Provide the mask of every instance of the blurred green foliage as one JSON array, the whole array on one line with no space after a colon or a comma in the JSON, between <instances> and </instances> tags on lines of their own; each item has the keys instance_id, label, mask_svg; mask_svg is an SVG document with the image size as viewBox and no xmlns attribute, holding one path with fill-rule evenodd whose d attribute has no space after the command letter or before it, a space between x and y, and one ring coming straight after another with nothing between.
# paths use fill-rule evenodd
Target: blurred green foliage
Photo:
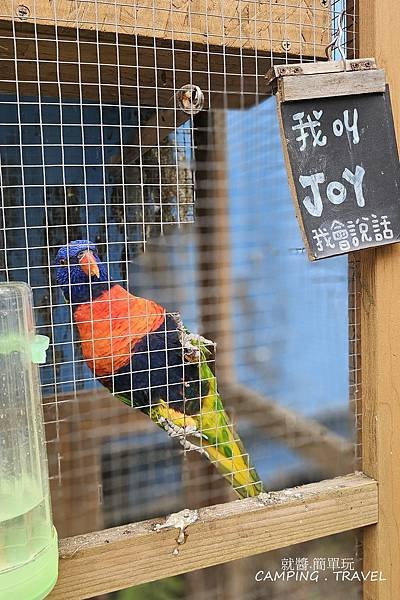
<instances>
[{"instance_id":1,"label":"blurred green foliage","mask_svg":"<svg viewBox=\"0 0 400 600\"><path fill-rule=\"evenodd\" d=\"M120 591L116 596L116 600L183 600L184 596L184 578L181 576L176 576L130 588Z\"/></svg>"}]
</instances>

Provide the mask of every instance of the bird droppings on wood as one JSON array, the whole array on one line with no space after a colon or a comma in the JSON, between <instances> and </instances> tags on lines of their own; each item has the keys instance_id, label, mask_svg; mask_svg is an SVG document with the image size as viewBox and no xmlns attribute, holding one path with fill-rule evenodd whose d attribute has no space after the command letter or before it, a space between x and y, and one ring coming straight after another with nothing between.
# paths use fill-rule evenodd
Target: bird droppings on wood
<instances>
[{"instance_id":1,"label":"bird droppings on wood","mask_svg":"<svg viewBox=\"0 0 400 600\"><path fill-rule=\"evenodd\" d=\"M308 488L305 493L303 486L297 487L286 489L279 491L265 492L258 495L256 500L266 506L285 504L289 500L296 500L303 501L305 510L309 509L308 503L310 499L310 497L318 495L318 490L312 490ZM346 484L339 478L337 478L338 483L334 484L335 480L331 480L333 489L341 489L345 490L347 488ZM363 472L357 471L353 474L356 476L363 476Z\"/></svg>"},{"instance_id":2,"label":"bird droppings on wood","mask_svg":"<svg viewBox=\"0 0 400 600\"><path fill-rule=\"evenodd\" d=\"M179 530L179 533L176 541L178 545L173 551L172 553L175 557L179 554L179 550L178 546L183 544L185 543L187 537L186 528L197 521L199 517L197 510L185 509L177 513L172 513L166 520L164 524L155 523L154 527L154 531L159 532L163 529L170 528L175 528Z\"/></svg>"},{"instance_id":3,"label":"bird droppings on wood","mask_svg":"<svg viewBox=\"0 0 400 600\"><path fill-rule=\"evenodd\" d=\"M260 494L257 498L263 505L267 506L277 504L281 504L286 503L288 499L299 500L305 500L306 496L303 492L299 491L300 488L293 488L275 492L268 492ZM308 490L307 497L310 493Z\"/></svg>"}]
</instances>

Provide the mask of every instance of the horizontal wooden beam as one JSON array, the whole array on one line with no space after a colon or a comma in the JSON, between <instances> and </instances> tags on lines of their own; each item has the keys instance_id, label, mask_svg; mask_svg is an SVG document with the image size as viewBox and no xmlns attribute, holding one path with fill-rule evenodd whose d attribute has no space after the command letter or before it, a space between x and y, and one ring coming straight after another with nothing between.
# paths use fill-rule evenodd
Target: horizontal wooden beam
<instances>
[{"instance_id":1,"label":"horizontal wooden beam","mask_svg":"<svg viewBox=\"0 0 400 600\"><path fill-rule=\"evenodd\" d=\"M277 78L281 77L305 75L317 75L331 73L341 73L345 71L355 72L378 69L375 58L363 58L361 59L331 60L323 62L320 61L316 62L291 64L289 65L275 65L266 75L266 80L267 86L271 86L270 93L273 93Z\"/></svg>"},{"instance_id":2,"label":"horizontal wooden beam","mask_svg":"<svg viewBox=\"0 0 400 600\"><path fill-rule=\"evenodd\" d=\"M322 57L330 35L330 11L311 0L302 0L294 6L278 3L257 3L252 0L231 1L201 0L197 2L177 2L172 6L170 0L160 0L153 11L154 0L144 0L139 3L115 1L26 0L23 19L17 16L18 5L7 0L0 0L0 92L30 96L74 98L78 101L115 102L160 110L168 109L178 117L168 116L179 125L187 116L180 111L171 110L174 106L173 96L180 87L189 83L198 84L205 96L205 107L244 108L258 102L267 92L264 76L271 66L271 57L282 62L294 57L311 60Z\"/></svg>"},{"instance_id":3,"label":"horizontal wooden beam","mask_svg":"<svg viewBox=\"0 0 400 600\"><path fill-rule=\"evenodd\" d=\"M133 0L24 0L22 13L18 4L7 0L0 0L0 18L20 22L80 29L101 33L106 32L185 42L280 53L287 51L300 56L323 56L330 30L330 10L314 0L291 0L284 2L255 2L251 0L199 0L194 1L179 0L173 3L169 0L141 0L137 2Z\"/></svg>"},{"instance_id":4,"label":"horizontal wooden beam","mask_svg":"<svg viewBox=\"0 0 400 600\"><path fill-rule=\"evenodd\" d=\"M317 75L304 75L283 77L278 79L278 95L280 102L297 101L297 100L365 94L372 93L383 93L386 87L385 74L382 69L373 69L375 70L334 73L324 73Z\"/></svg>"},{"instance_id":5,"label":"horizontal wooden beam","mask_svg":"<svg viewBox=\"0 0 400 600\"><path fill-rule=\"evenodd\" d=\"M133 163L150 148L155 146L189 118L175 106L174 95L184 85L192 83L202 88L205 98L205 108L245 108L253 105L268 94L264 76L271 66L271 57L282 62L294 57L308 59L322 58L330 37L330 11L311 0L302 0L295 3L257 3L252 0L202 0L170 4L170 0L159 0L155 11L154 0L143 0L139 3L116 0L25 0L22 7L8 0L0 0L0 93L16 94L20 97L51 97L74 99L78 102L117 103L155 110L149 121L141 119L141 134L136 130L124 145L124 156L116 155L113 163Z\"/></svg>"},{"instance_id":6,"label":"horizontal wooden beam","mask_svg":"<svg viewBox=\"0 0 400 600\"><path fill-rule=\"evenodd\" d=\"M378 517L378 497L377 482L361 474L355 473L348 476L282 491L263 494L257 497L204 508L190 514L192 523L185 530L186 542L178 546L179 531L174 527L166 527L157 532L157 525L165 525L165 518L146 521L62 540L60 546L60 577L54 590L48 597L52 600L77 600L214 565L377 523Z\"/></svg>"},{"instance_id":7,"label":"horizontal wooden beam","mask_svg":"<svg viewBox=\"0 0 400 600\"><path fill-rule=\"evenodd\" d=\"M97 102L117 102L141 108L170 109L174 107L174 95L181 86L191 83L199 86L205 94L205 107L244 108L253 104L261 97L267 95L264 76L271 66L271 54L259 52L256 57L251 51L233 49L228 53L221 47L208 47L177 42L173 43L163 40L119 35L117 43L114 35L106 33L99 35L83 30L65 29L61 30L48 26L35 26L25 22L14 28L12 22L0 21L0 92L36 96L40 92L42 97L58 97Z\"/></svg>"}]
</instances>

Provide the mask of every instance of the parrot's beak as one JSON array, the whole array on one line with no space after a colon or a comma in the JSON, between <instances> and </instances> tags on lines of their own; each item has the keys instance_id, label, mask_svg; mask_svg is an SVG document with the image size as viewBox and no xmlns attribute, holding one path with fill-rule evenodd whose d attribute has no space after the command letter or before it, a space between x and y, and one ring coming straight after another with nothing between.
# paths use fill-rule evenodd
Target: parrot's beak
<instances>
[{"instance_id":1,"label":"parrot's beak","mask_svg":"<svg viewBox=\"0 0 400 600\"><path fill-rule=\"evenodd\" d=\"M100 276L99 267L91 251L86 251L80 259L79 263L84 273L89 276L96 276L98 279Z\"/></svg>"}]
</instances>

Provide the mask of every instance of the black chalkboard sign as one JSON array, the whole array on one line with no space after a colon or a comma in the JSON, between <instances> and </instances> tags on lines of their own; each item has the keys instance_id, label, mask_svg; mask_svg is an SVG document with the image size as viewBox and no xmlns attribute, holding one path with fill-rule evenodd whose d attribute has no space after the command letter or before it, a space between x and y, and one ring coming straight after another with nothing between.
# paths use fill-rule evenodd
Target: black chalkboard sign
<instances>
[{"instance_id":1,"label":"black chalkboard sign","mask_svg":"<svg viewBox=\"0 0 400 600\"><path fill-rule=\"evenodd\" d=\"M290 91L279 104L282 133L289 172L296 205L296 209L309 257L314 260L399 241L400 237L400 168L391 108L389 90L383 86L383 91L366 92L369 88L361 87L364 93L350 94L351 84L348 76L346 82L346 95L290 100L285 100L289 96L297 97L304 85L290 81ZM318 75L301 77L309 82L309 86L318 85ZM321 86L329 91L332 85ZM311 95L306 89L304 95Z\"/></svg>"}]
</instances>

